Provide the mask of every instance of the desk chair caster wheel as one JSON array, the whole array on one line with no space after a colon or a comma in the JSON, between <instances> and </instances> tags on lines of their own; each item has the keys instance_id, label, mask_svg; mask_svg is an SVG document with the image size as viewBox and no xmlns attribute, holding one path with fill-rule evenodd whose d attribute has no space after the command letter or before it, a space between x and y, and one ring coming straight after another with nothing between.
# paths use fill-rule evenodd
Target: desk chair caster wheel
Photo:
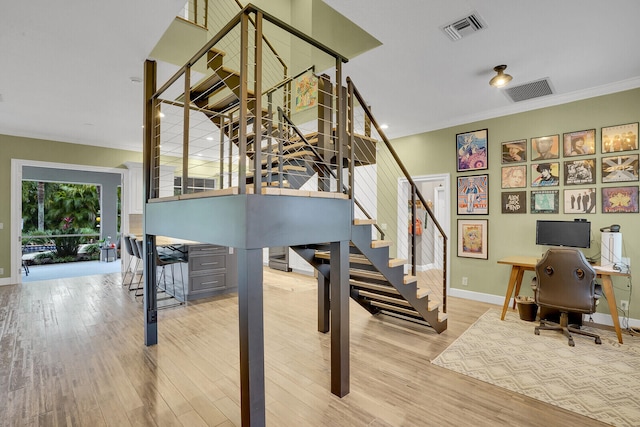
<instances>
[{"instance_id":1,"label":"desk chair caster wheel","mask_svg":"<svg viewBox=\"0 0 640 427\"><path fill-rule=\"evenodd\" d=\"M573 339L571 338L569 338L568 345L572 347L575 347L575 343Z\"/></svg>"},{"instance_id":2,"label":"desk chair caster wheel","mask_svg":"<svg viewBox=\"0 0 640 427\"><path fill-rule=\"evenodd\" d=\"M600 338L601 337L596 337L595 339L595 343L598 344L602 344L602 342Z\"/></svg>"},{"instance_id":3,"label":"desk chair caster wheel","mask_svg":"<svg viewBox=\"0 0 640 427\"><path fill-rule=\"evenodd\" d=\"M538 328L535 328L534 331L535 335L540 335L540 332Z\"/></svg>"}]
</instances>

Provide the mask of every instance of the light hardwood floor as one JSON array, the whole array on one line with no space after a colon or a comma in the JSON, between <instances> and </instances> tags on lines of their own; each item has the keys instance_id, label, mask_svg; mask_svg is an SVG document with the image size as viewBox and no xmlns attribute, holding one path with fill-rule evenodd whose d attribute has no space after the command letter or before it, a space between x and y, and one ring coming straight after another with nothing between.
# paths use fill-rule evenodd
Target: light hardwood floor
<instances>
[{"instance_id":1,"label":"light hardwood floor","mask_svg":"<svg viewBox=\"0 0 640 427\"><path fill-rule=\"evenodd\" d=\"M0 287L0 425L5 426L77 426L128 425L240 426L237 298L234 294L159 312L159 345L144 347L141 304L121 285L119 273ZM330 335L316 332L316 291L314 278L265 269L264 297L265 323L266 418L268 426L539 426L602 426L599 422L505 390L430 364L430 362L491 306L450 297L448 330L439 335L428 328L389 317L372 317L352 301L350 307L351 393L342 399L330 394Z\"/></svg>"}]
</instances>

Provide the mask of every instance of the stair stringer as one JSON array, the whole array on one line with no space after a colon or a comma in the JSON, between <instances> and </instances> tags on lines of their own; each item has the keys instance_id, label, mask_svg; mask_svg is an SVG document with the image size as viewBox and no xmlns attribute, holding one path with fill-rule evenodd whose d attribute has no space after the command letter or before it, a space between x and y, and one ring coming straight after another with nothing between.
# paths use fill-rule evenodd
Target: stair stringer
<instances>
[{"instance_id":1,"label":"stair stringer","mask_svg":"<svg viewBox=\"0 0 640 427\"><path fill-rule=\"evenodd\" d=\"M382 274L385 278L420 315L439 333L443 332L447 327L447 320L445 315L443 319L439 319L439 304L434 306L429 311L429 299L428 295L418 299L417 290L417 284L415 280L405 284L404 266L389 267L389 254L388 247L376 248L371 248L372 238L372 227L369 223L363 225L352 225L352 235L351 240L355 247L368 259L378 272Z\"/></svg>"}]
</instances>

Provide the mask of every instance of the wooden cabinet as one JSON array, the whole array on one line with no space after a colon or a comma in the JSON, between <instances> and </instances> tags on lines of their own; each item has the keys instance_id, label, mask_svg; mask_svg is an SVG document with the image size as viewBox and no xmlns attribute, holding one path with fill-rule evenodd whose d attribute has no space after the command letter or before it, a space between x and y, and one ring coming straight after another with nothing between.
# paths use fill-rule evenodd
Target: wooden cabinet
<instances>
[{"instance_id":1,"label":"wooden cabinet","mask_svg":"<svg viewBox=\"0 0 640 427\"><path fill-rule=\"evenodd\" d=\"M223 246L203 244L201 245L190 245L188 251L188 279L187 300L192 300L237 291L238 276L237 275L237 256L233 248Z\"/></svg>"}]
</instances>

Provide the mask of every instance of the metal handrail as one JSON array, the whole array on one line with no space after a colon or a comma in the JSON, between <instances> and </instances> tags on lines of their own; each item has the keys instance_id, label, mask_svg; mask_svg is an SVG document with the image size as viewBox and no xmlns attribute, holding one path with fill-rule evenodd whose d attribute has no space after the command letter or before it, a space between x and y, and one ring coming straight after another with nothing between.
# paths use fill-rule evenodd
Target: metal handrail
<instances>
[{"instance_id":1,"label":"metal handrail","mask_svg":"<svg viewBox=\"0 0 640 427\"><path fill-rule=\"evenodd\" d=\"M447 257L447 244L448 238L425 199L419 191L417 186L381 128L366 103L364 99L349 76L346 79L350 94L352 94L357 99L366 115L373 125L398 166L407 180L411 188L412 206L412 213L411 222L415 225L416 213L416 197L421 201L433 223L440 233L443 239L443 312L446 312L446 291ZM416 264L415 253L416 247L415 232L412 238L412 274L416 275ZM351 104L350 109L353 110L353 105ZM349 169L353 168L353 164L351 164ZM353 98L349 101L353 103Z\"/></svg>"},{"instance_id":2,"label":"metal handrail","mask_svg":"<svg viewBox=\"0 0 640 427\"><path fill-rule=\"evenodd\" d=\"M324 163L322 157L316 149L306 138L298 128L282 110L279 106L278 111L281 116L298 136L311 150L318 161L315 163L322 165L323 169L331 174L332 177L337 180L337 175L331 168ZM353 196L353 201L356 205L368 219L374 219L355 197L355 195ZM380 234L382 239L384 239L385 234L378 224L373 224ZM347 191L346 185L342 184L342 191L346 193Z\"/></svg>"}]
</instances>

